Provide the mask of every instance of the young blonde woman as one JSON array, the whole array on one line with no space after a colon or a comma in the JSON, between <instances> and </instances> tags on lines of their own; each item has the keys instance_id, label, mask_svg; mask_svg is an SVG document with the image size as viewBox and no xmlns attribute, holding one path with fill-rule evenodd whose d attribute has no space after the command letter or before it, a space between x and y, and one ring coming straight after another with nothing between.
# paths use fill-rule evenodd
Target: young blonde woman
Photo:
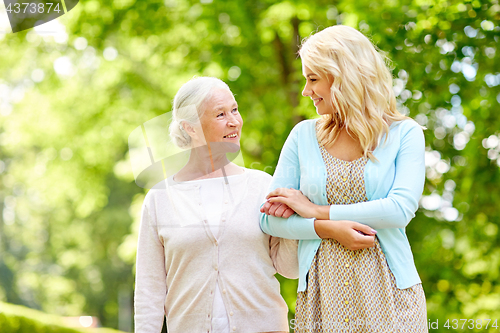
<instances>
[{"instance_id":1,"label":"young blonde woman","mask_svg":"<svg viewBox=\"0 0 500 333\"><path fill-rule=\"evenodd\" d=\"M306 84L302 94L311 98L321 119L302 121L292 130L283 147L268 195L268 201L261 209L261 229L271 235L299 240L299 281L296 317L293 326L296 332L427 332L425 296L404 229L414 216L423 188L425 177L424 153L425 145L422 129L416 122L398 112L392 86L392 78L383 56L362 33L348 26L333 26L314 34L303 43L300 52Z\"/></svg>"},{"instance_id":2,"label":"young blonde woman","mask_svg":"<svg viewBox=\"0 0 500 333\"><path fill-rule=\"evenodd\" d=\"M297 241L272 237L263 233L259 226L259 207L265 199L271 176L261 171L242 168L230 162L225 153L238 151L243 120L238 110L238 106L228 86L218 78L198 77L184 84L174 98L173 120L170 126L170 135L180 148L190 149L189 161L179 172L168 178L164 189L154 188L147 193L143 206L137 253L135 298L135 333L160 333L165 315L168 333L221 333L288 332L288 308L280 293L279 283L275 276L276 272L291 278L298 277Z\"/></svg>"}]
</instances>

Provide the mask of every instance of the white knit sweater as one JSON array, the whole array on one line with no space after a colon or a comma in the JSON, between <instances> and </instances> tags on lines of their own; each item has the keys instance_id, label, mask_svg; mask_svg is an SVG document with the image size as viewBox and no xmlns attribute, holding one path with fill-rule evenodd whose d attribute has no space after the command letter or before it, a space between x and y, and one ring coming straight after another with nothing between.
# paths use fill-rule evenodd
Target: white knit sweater
<instances>
[{"instance_id":1,"label":"white knit sweater","mask_svg":"<svg viewBox=\"0 0 500 333\"><path fill-rule=\"evenodd\" d=\"M165 314L167 318L168 333L184 333L211 332L211 317L215 286L218 281L229 319L231 332L264 332L279 331L288 332L287 306L280 294L279 284L274 275L277 271L285 277L298 278L297 241L275 238L263 233L259 226L259 208L268 192L271 176L261 171L246 169L241 177L228 177L229 185L224 187L224 204L219 233L216 240L207 224L201 204L199 185L187 183L174 183L169 179L167 189L151 189L144 200L137 252L135 297L135 333L160 333Z\"/></svg>"}]
</instances>

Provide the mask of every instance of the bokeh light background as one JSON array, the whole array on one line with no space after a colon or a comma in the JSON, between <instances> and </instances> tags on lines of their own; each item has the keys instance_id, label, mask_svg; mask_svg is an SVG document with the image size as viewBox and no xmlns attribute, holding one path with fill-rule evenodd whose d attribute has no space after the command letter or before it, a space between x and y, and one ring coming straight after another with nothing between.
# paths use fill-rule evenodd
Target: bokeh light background
<instances>
[{"instance_id":1,"label":"bokeh light background","mask_svg":"<svg viewBox=\"0 0 500 333\"><path fill-rule=\"evenodd\" d=\"M312 32L334 24L350 25L362 31L393 60L394 87L400 109L425 127L427 181L418 214L406 229L426 294L429 319L500 319L499 249L500 199L500 57L500 6L497 1L405 0L272 1L158 0L83 0L72 10L55 21L15 34L11 33L5 7L0 2L0 212L0 301L19 304L64 316L96 316L104 326L129 331L133 330L132 312L135 252L140 208L146 191L135 185L129 159L127 138L135 127L170 110L172 98L180 85L195 75L216 76L226 81L236 95L244 121L242 150L247 166L273 173L282 145L292 127L300 120L317 116L310 100L299 95L304 83L297 51L299 42ZM282 279L282 291L293 313L296 282Z\"/></svg>"}]
</instances>

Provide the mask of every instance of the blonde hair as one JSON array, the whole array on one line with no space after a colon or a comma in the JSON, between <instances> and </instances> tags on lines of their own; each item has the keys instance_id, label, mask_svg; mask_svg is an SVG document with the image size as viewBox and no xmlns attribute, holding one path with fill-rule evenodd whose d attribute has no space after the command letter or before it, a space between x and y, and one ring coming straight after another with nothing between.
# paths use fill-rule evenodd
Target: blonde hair
<instances>
[{"instance_id":1,"label":"blonde hair","mask_svg":"<svg viewBox=\"0 0 500 333\"><path fill-rule=\"evenodd\" d=\"M365 156L375 160L372 152L384 134L389 135L389 123L409 118L400 113L396 107L396 101L392 83L392 76L388 68L390 60L379 50L360 32L353 28L347 26L337 25L325 29L304 40L299 51L303 64L320 77L334 76L331 88L331 100L334 114L322 115L318 131L318 140L323 145L328 145L334 143L338 137L344 125L348 133L359 140Z\"/></svg>"},{"instance_id":2,"label":"blonde hair","mask_svg":"<svg viewBox=\"0 0 500 333\"><path fill-rule=\"evenodd\" d=\"M216 88L228 90L232 94L228 85L220 79L213 77L195 77L184 84L178 91L174 98L173 104L172 121L169 127L169 133L173 141L179 148L186 149L191 148L192 143L191 138L182 125L185 122L193 126L199 124L199 120L204 111L204 104L212 95L212 91Z\"/></svg>"}]
</instances>

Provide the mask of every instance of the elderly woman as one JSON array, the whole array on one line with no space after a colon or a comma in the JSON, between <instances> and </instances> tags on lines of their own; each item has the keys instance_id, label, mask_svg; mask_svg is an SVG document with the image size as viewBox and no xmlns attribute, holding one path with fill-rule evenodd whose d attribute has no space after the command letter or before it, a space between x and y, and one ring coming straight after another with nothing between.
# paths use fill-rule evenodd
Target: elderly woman
<instances>
[{"instance_id":1,"label":"elderly woman","mask_svg":"<svg viewBox=\"0 0 500 333\"><path fill-rule=\"evenodd\" d=\"M424 152L425 146L422 129L416 122L398 112L392 86L392 77L384 61L384 57L361 32L346 26L333 26L316 33L304 42L300 50L303 73L306 83L302 94L312 100L321 118L301 122L292 130L282 150L268 197L270 201L262 207L261 225L264 231L274 236L299 239L299 283L296 316L293 326L297 332L427 332L425 295L413 259L411 248L404 229L414 216L423 188L425 176ZM287 219L291 211L296 213Z\"/></svg>"},{"instance_id":2,"label":"elderly woman","mask_svg":"<svg viewBox=\"0 0 500 333\"><path fill-rule=\"evenodd\" d=\"M144 200L137 253L135 301L135 333L160 333L165 315L169 333L204 332L224 333L237 332L288 332L288 308L280 293L280 287L275 275L276 271L289 278L298 278L297 242L268 236L259 228L259 207L265 200L271 176L263 172L239 167L228 160L226 153L238 151L243 121L236 102L228 86L218 78L198 77L184 84L175 96L170 134L179 147L191 150L188 163L177 173L168 179L166 189L151 189Z\"/></svg>"}]
</instances>

